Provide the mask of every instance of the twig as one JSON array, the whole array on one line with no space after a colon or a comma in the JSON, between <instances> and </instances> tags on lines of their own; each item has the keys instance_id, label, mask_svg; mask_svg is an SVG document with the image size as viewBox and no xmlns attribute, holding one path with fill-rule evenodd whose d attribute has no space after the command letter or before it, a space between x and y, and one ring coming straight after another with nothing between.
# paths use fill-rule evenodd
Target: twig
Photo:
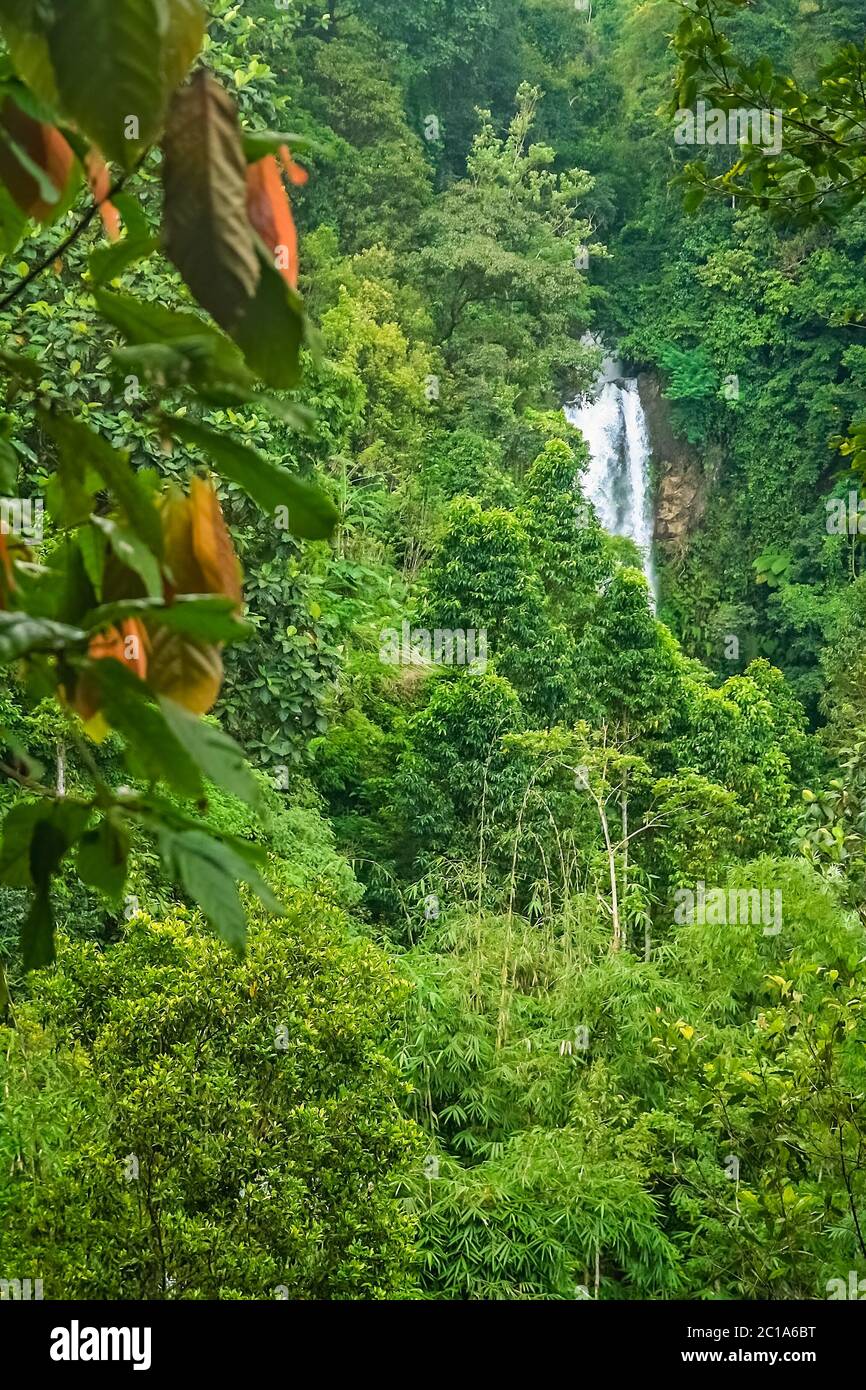
<instances>
[{"instance_id":1,"label":"twig","mask_svg":"<svg viewBox=\"0 0 866 1390\"><path fill-rule=\"evenodd\" d=\"M104 203L111 202L116 195L122 191L130 177L138 171L149 150L147 150L139 158L131 171L125 173L113 184L105 198L94 202L68 235L18 282L16 286L0 299L0 311L6 310L19 296L22 292L59 258L71 248L100 212Z\"/></svg>"}]
</instances>

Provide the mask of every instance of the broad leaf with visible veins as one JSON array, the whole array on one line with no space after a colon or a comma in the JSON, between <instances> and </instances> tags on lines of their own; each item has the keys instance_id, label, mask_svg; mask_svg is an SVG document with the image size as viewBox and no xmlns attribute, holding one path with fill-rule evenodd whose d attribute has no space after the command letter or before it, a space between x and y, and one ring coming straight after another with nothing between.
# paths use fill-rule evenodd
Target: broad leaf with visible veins
<instances>
[{"instance_id":1,"label":"broad leaf with visible veins","mask_svg":"<svg viewBox=\"0 0 866 1390\"><path fill-rule=\"evenodd\" d=\"M111 159L130 170L144 148L158 136L165 107L164 87L160 69L163 18L158 0L120 0L106 5L105 0L76 0L57 9L55 22L48 28L48 44L62 109ZM138 136L129 137L133 129L130 118L137 120Z\"/></svg>"},{"instance_id":2,"label":"broad leaf with visible veins","mask_svg":"<svg viewBox=\"0 0 866 1390\"><path fill-rule=\"evenodd\" d=\"M197 71L189 85L175 94L163 143L164 224L166 251L200 304L226 329L232 329L254 300L261 273L253 233L247 214L246 163L234 104L216 80L203 70Z\"/></svg>"}]
</instances>

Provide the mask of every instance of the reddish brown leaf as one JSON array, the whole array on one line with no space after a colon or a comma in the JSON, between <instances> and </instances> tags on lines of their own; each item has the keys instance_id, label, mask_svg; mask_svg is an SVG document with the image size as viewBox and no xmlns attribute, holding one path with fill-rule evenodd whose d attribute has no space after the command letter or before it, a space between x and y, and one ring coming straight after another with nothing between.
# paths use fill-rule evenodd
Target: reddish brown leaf
<instances>
[{"instance_id":1,"label":"reddish brown leaf","mask_svg":"<svg viewBox=\"0 0 866 1390\"><path fill-rule=\"evenodd\" d=\"M293 288L297 288L299 259L297 232L287 192L281 178L278 165L272 155L268 155L247 166L247 211L250 222L274 257L275 266ZM284 167L304 172L294 165L285 146L281 148L288 157L288 165L284 160Z\"/></svg>"},{"instance_id":2,"label":"reddish brown leaf","mask_svg":"<svg viewBox=\"0 0 866 1390\"><path fill-rule=\"evenodd\" d=\"M57 192L59 200L67 184L74 162L73 150L56 126L32 119L8 96L0 109L0 122L7 137L23 150L31 161L43 171ZM0 137L0 177L19 208L30 217L40 221L48 220L56 210L56 204L46 201L34 176L24 167L4 139Z\"/></svg>"},{"instance_id":3,"label":"reddish brown leaf","mask_svg":"<svg viewBox=\"0 0 866 1390\"><path fill-rule=\"evenodd\" d=\"M120 236L120 215L108 198L111 185L110 174L107 165L99 149L92 145L85 158L85 169L92 194L99 207L100 214L108 240L117 241Z\"/></svg>"},{"instance_id":4,"label":"reddish brown leaf","mask_svg":"<svg viewBox=\"0 0 866 1390\"><path fill-rule=\"evenodd\" d=\"M213 75L200 68L174 95L163 140L164 235L166 251L199 302L226 331L232 330L254 302L261 275L254 239L246 211L246 166L235 104Z\"/></svg>"},{"instance_id":5,"label":"reddish brown leaf","mask_svg":"<svg viewBox=\"0 0 866 1390\"><path fill-rule=\"evenodd\" d=\"M303 186L308 182L309 176L307 171L293 160L290 149L287 145L281 145L279 152L279 156L283 169L291 183L296 186Z\"/></svg>"},{"instance_id":6,"label":"reddish brown leaf","mask_svg":"<svg viewBox=\"0 0 866 1390\"><path fill-rule=\"evenodd\" d=\"M223 515L219 500L210 480L193 476L190 487L190 504L192 527L192 544L195 558L204 577L207 592L233 598L240 606L243 598L241 569Z\"/></svg>"},{"instance_id":7,"label":"reddish brown leaf","mask_svg":"<svg viewBox=\"0 0 866 1390\"><path fill-rule=\"evenodd\" d=\"M119 627L110 627L103 633L95 635L89 643L88 654L92 661L108 659L120 661L142 680L147 678L150 643L146 630L137 619L129 618L122 621ZM99 688L85 673L76 684L74 707L85 723L91 721L100 710Z\"/></svg>"}]
</instances>

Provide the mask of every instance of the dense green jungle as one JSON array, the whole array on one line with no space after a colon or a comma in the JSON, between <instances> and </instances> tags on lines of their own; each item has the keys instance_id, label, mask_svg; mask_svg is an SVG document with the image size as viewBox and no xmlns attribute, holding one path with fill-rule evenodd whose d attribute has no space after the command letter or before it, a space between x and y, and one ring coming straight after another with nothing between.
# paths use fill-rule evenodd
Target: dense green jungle
<instances>
[{"instance_id":1,"label":"dense green jungle","mask_svg":"<svg viewBox=\"0 0 866 1390\"><path fill-rule=\"evenodd\" d=\"M0 1297L112 1300L823 1300L866 1296L866 14L861 0L141 0L0 0Z\"/></svg>"}]
</instances>

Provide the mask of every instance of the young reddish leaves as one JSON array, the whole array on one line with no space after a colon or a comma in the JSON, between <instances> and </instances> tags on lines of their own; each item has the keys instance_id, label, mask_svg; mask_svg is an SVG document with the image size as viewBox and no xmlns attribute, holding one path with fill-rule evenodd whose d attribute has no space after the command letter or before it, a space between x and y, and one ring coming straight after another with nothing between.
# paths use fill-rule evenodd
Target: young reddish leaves
<instances>
[{"instance_id":1,"label":"young reddish leaves","mask_svg":"<svg viewBox=\"0 0 866 1390\"><path fill-rule=\"evenodd\" d=\"M24 111L8 96L0 109L0 177L17 205L27 216L41 222L48 221L56 214L73 168L75 156L71 147L59 130L51 124L34 119ZM54 197L48 196L53 188Z\"/></svg>"},{"instance_id":2,"label":"young reddish leaves","mask_svg":"<svg viewBox=\"0 0 866 1390\"><path fill-rule=\"evenodd\" d=\"M276 161L270 154L247 166L247 210L250 223L274 256L276 265L293 289L297 289L299 268L298 237L289 199ZM292 158L287 146L281 146L280 157L283 169L292 184L297 186L305 184L309 175Z\"/></svg>"}]
</instances>

